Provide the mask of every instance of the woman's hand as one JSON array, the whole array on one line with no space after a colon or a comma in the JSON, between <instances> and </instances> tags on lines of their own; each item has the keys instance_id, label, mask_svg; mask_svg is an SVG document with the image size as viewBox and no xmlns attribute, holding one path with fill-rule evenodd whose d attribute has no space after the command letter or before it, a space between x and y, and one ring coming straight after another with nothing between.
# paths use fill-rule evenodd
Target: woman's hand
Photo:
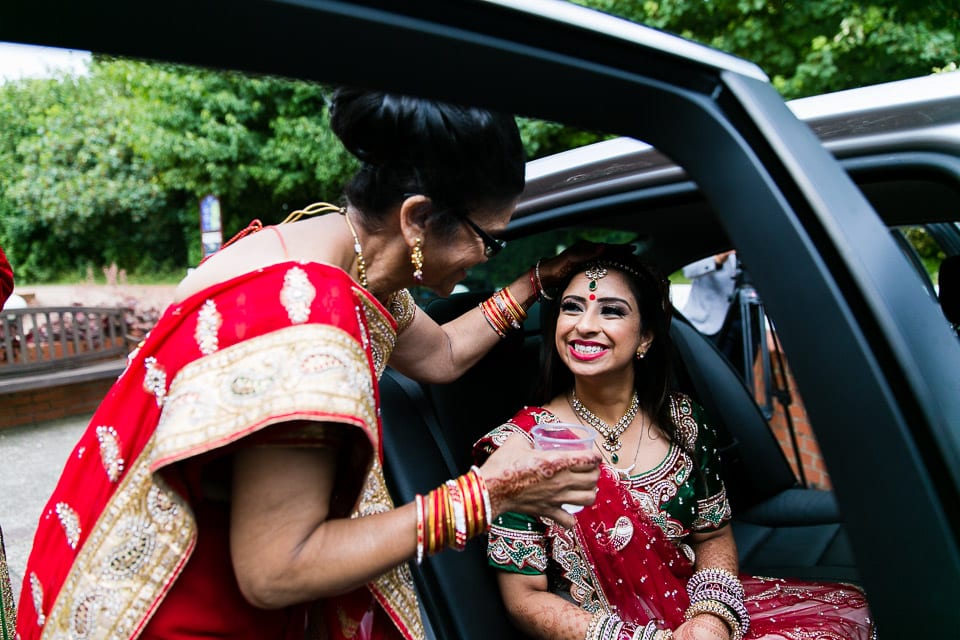
<instances>
[{"instance_id":1,"label":"woman's hand","mask_svg":"<svg viewBox=\"0 0 960 640\"><path fill-rule=\"evenodd\" d=\"M608 245L581 240L554 257L541 259L539 263L539 275L542 286L547 289L556 288L573 270L576 266L585 261L601 254Z\"/></svg>"},{"instance_id":2,"label":"woman's hand","mask_svg":"<svg viewBox=\"0 0 960 640\"><path fill-rule=\"evenodd\" d=\"M490 494L492 509L495 515L508 511L548 517L565 527L572 527L575 519L561 508L561 504L592 505L596 497L596 484L599 477L600 454L593 450L577 451L542 451L533 449L531 443L519 436L512 436L486 460L480 470Z\"/></svg>"},{"instance_id":3,"label":"woman's hand","mask_svg":"<svg viewBox=\"0 0 960 640\"><path fill-rule=\"evenodd\" d=\"M730 630L726 623L718 617L710 614L701 614L695 616L682 624L674 631L674 640L729 640L731 636Z\"/></svg>"},{"instance_id":4,"label":"woman's hand","mask_svg":"<svg viewBox=\"0 0 960 640\"><path fill-rule=\"evenodd\" d=\"M539 264L540 280L543 287L549 289L558 287L572 272L575 268L585 261L598 257L616 260L618 256L633 253L635 248L632 244L619 244L597 243L584 240L580 240L556 256L548 259L542 259Z\"/></svg>"}]
</instances>

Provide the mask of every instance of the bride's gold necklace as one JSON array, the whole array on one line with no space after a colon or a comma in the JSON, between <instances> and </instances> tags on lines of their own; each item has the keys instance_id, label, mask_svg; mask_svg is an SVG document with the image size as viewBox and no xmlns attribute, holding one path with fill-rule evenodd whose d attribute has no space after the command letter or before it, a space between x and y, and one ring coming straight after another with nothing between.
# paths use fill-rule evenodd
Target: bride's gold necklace
<instances>
[{"instance_id":1,"label":"bride's gold necklace","mask_svg":"<svg viewBox=\"0 0 960 640\"><path fill-rule=\"evenodd\" d=\"M629 406L625 414L611 427L580 402L574 391L571 391L570 400L571 408L580 419L594 428L603 436L602 445L604 449L610 453L610 461L616 465L619 461L619 456L616 452L622 448L620 437L630 425L639 411L639 400L636 392L633 393Z\"/></svg>"},{"instance_id":2,"label":"bride's gold necklace","mask_svg":"<svg viewBox=\"0 0 960 640\"><path fill-rule=\"evenodd\" d=\"M344 216L347 225L354 240L354 250L356 259L358 275L358 281L360 285L366 288L368 284L366 273L366 266L359 238L353 226L346 208L323 202L316 202L302 209L291 212L281 224L298 221L297 220L306 215L318 215L333 212L337 212Z\"/></svg>"}]
</instances>

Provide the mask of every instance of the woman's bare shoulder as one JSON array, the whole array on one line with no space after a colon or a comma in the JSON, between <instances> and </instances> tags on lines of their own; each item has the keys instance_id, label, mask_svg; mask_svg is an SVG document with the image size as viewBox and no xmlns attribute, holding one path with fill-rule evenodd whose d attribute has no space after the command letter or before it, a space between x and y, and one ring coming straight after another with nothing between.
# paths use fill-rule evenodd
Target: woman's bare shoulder
<instances>
[{"instance_id":1,"label":"woman's bare shoulder","mask_svg":"<svg viewBox=\"0 0 960 640\"><path fill-rule=\"evenodd\" d=\"M175 291L175 302L180 302L193 295L216 284L248 272L283 261L285 256L279 241L274 232L267 228L253 235L244 238L212 255L182 280Z\"/></svg>"}]
</instances>

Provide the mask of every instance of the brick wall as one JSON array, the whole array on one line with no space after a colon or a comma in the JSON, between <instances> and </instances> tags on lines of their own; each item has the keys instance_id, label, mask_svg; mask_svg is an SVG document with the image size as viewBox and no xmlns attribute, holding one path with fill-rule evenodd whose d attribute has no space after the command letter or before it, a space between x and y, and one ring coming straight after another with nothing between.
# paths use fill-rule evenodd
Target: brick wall
<instances>
[{"instance_id":1,"label":"brick wall","mask_svg":"<svg viewBox=\"0 0 960 640\"><path fill-rule=\"evenodd\" d=\"M785 366L790 398L789 410L800 458L808 487L820 489L831 489L832 485L800 395L785 356L781 358ZM797 456L789 431L787 419L782 404L774 398L774 411L770 421L770 426L795 474L800 479L796 460ZM756 391L759 398L762 391L762 373L759 359L754 370L754 378L756 382ZM773 356L773 380L782 379L778 367L778 358Z\"/></svg>"},{"instance_id":2,"label":"brick wall","mask_svg":"<svg viewBox=\"0 0 960 640\"><path fill-rule=\"evenodd\" d=\"M93 413L106 394L115 378L101 379L27 390L0 395L0 428L33 424L45 421Z\"/></svg>"}]
</instances>

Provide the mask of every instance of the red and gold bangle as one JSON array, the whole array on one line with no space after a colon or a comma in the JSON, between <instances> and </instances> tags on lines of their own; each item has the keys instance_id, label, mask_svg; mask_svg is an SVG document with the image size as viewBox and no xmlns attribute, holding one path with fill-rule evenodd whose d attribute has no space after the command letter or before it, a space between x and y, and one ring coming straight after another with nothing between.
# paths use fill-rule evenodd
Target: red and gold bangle
<instances>
[{"instance_id":1,"label":"red and gold bangle","mask_svg":"<svg viewBox=\"0 0 960 640\"><path fill-rule=\"evenodd\" d=\"M479 468L475 464L470 468L474 475L478 489L480 492L484 510L484 515L485 531L489 531L494 517L490 498L490 494Z\"/></svg>"},{"instance_id":2,"label":"red and gold bangle","mask_svg":"<svg viewBox=\"0 0 960 640\"><path fill-rule=\"evenodd\" d=\"M421 564L424 556L424 503L423 496L416 494L415 501L417 514L416 529L417 538L416 557L417 566Z\"/></svg>"},{"instance_id":3,"label":"red and gold bangle","mask_svg":"<svg viewBox=\"0 0 960 640\"><path fill-rule=\"evenodd\" d=\"M506 337L507 324L497 308L492 297L478 304L484 317L493 330L502 338Z\"/></svg>"},{"instance_id":4,"label":"red and gold bangle","mask_svg":"<svg viewBox=\"0 0 960 640\"><path fill-rule=\"evenodd\" d=\"M490 527L492 518L489 505L489 494L477 467L474 465L468 473L464 477L469 487L471 497L473 501L475 530L472 535L478 535L482 533L486 533Z\"/></svg>"},{"instance_id":5,"label":"red and gold bangle","mask_svg":"<svg viewBox=\"0 0 960 640\"><path fill-rule=\"evenodd\" d=\"M466 547L467 535L465 505L458 484L455 480L448 480L446 484L449 491L451 503L453 511L453 518L455 526L455 535L453 541L452 547L457 550L462 550Z\"/></svg>"},{"instance_id":6,"label":"red and gold bangle","mask_svg":"<svg viewBox=\"0 0 960 640\"><path fill-rule=\"evenodd\" d=\"M465 498L465 508L467 515L467 530L468 538L471 538L482 533L485 529L485 523L483 517L483 509L482 500L476 487L472 472L460 477L459 482L463 494Z\"/></svg>"},{"instance_id":7,"label":"red and gold bangle","mask_svg":"<svg viewBox=\"0 0 960 640\"><path fill-rule=\"evenodd\" d=\"M508 324L511 328L518 330L521 328L519 321L513 312L509 307L503 294L503 290L501 289L493 294L491 298L494 302L501 316Z\"/></svg>"},{"instance_id":8,"label":"red and gold bangle","mask_svg":"<svg viewBox=\"0 0 960 640\"><path fill-rule=\"evenodd\" d=\"M429 556L435 553L437 548L436 531L436 500L437 498L436 491L433 491L428 494L427 499L426 512L427 510L426 533L427 539L426 552Z\"/></svg>"},{"instance_id":9,"label":"red and gold bangle","mask_svg":"<svg viewBox=\"0 0 960 640\"><path fill-rule=\"evenodd\" d=\"M520 305L508 287L504 287L501 292L513 317L518 323L522 323L526 319L527 315L526 310Z\"/></svg>"}]
</instances>

